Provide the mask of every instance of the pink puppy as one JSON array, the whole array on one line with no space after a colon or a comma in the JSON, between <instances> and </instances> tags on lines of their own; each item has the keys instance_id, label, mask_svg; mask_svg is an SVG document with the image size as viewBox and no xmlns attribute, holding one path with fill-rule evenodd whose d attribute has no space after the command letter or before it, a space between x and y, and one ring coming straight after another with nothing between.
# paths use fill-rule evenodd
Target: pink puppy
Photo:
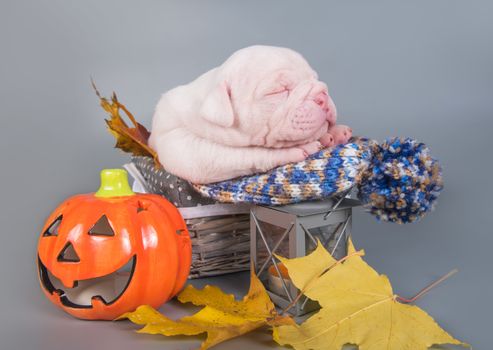
<instances>
[{"instance_id":1,"label":"pink puppy","mask_svg":"<svg viewBox=\"0 0 493 350\"><path fill-rule=\"evenodd\" d=\"M318 80L317 74L300 54L285 48L265 46L252 46L236 52L220 66L205 73L190 83L175 88L163 94L155 110L149 142L150 146L157 151L160 161L166 170L193 183L210 183L269 170L277 166L301 161L321 148L328 133L333 136L333 142L346 142L348 132L343 133L336 125L336 108L328 93L326 84Z\"/></svg>"}]
</instances>

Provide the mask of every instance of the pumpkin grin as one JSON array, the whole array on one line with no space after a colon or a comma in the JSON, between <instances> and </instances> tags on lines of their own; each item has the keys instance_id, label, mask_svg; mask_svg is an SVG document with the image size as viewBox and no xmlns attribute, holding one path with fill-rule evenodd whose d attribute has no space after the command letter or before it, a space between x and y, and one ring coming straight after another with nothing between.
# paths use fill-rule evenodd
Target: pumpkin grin
<instances>
[{"instance_id":1,"label":"pumpkin grin","mask_svg":"<svg viewBox=\"0 0 493 350\"><path fill-rule=\"evenodd\" d=\"M67 288L58 278L51 273L38 256L38 266L40 279L44 288L52 295L57 295L61 303L66 306L72 308L92 308L97 303L101 303L105 305L110 305L117 301L125 292L131 281L135 270L137 258L135 254L128 262L118 269L111 273L99 277L80 280L74 280L71 287Z\"/></svg>"}]
</instances>

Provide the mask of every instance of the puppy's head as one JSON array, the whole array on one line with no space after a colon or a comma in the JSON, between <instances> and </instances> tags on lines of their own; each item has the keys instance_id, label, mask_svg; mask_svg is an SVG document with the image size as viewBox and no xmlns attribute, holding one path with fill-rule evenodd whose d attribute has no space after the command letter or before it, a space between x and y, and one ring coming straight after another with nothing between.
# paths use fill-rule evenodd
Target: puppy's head
<instances>
[{"instance_id":1,"label":"puppy's head","mask_svg":"<svg viewBox=\"0 0 493 350\"><path fill-rule=\"evenodd\" d=\"M236 52L217 69L215 86L210 90L203 103L201 112L204 117L215 124L236 129L251 136L253 144L271 147L280 147L300 144L319 139L336 120L336 108L328 93L326 85L318 80L317 74L300 54L289 49L269 46L252 46Z\"/></svg>"}]
</instances>

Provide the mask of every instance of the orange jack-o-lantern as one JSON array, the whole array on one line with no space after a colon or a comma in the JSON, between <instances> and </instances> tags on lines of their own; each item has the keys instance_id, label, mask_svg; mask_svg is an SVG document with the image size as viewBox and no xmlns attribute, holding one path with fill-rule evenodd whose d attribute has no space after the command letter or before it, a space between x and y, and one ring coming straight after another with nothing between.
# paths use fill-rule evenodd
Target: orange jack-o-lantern
<instances>
[{"instance_id":1,"label":"orange jack-o-lantern","mask_svg":"<svg viewBox=\"0 0 493 350\"><path fill-rule=\"evenodd\" d=\"M38 267L41 286L45 294L53 303L74 316L85 319L112 319L143 304L157 307L178 293L187 279L191 262L191 242L185 223L178 210L164 198L158 195L133 193L128 185L127 174L122 168L101 171L102 184L98 192L74 196L62 203L47 220L38 243Z\"/></svg>"}]
</instances>

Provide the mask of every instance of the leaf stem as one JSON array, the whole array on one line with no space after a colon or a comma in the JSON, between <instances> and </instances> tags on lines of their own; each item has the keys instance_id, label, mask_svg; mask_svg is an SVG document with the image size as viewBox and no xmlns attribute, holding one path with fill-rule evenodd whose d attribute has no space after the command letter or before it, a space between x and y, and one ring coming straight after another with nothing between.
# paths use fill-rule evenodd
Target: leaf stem
<instances>
[{"instance_id":1,"label":"leaf stem","mask_svg":"<svg viewBox=\"0 0 493 350\"><path fill-rule=\"evenodd\" d=\"M409 299L407 299L397 295L396 298L399 301L406 304L415 302L417 300L432 289L452 276L459 271L457 270L459 269L453 269L445 275L441 277L437 280L427 286L420 291L413 297Z\"/></svg>"}]
</instances>

